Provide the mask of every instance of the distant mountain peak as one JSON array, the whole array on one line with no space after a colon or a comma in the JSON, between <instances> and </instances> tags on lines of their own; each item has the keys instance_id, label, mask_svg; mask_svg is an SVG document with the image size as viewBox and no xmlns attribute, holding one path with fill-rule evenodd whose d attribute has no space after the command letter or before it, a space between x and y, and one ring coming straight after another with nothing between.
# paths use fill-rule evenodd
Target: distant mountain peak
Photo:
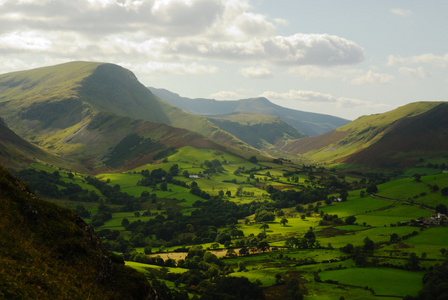
<instances>
[{"instance_id":1,"label":"distant mountain peak","mask_svg":"<svg viewBox=\"0 0 448 300\"><path fill-rule=\"evenodd\" d=\"M211 99L193 99L181 96L168 90L148 87L155 95L169 103L178 107L190 113L198 115L208 116L224 114L229 114L237 111L244 112L252 112L264 115L269 115L278 117L299 131L304 133L309 136L314 136L322 134L349 123L349 121L344 119L323 114L312 113L286 108L273 103L268 99L264 97L259 97L228 101L218 101Z\"/></svg>"}]
</instances>

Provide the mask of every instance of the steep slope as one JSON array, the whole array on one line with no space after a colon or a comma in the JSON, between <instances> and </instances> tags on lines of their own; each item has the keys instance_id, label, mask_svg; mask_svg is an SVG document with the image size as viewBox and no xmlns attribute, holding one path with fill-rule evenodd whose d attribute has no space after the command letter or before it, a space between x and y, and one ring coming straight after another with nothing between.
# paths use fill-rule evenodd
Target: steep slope
<instances>
[{"instance_id":1,"label":"steep slope","mask_svg":"<svg viewBox=\"0 0 448 300\"><path fill-rule=\"evenodd\" d=\"M182 97L167 90L148 87L154 94L171 104L183 109L193 114L200 115L211 115L228 114L236 112L246 112L274 116L278 117L293 127L309 136L314 136L326 133L336 128L347 124L349 121L344 119L332 116L321 114L305 112L286 108L274 104L265 98L257 98L232 101L218 101L210 99L193 99Z\"/></svg>"},{"instance_id":2,"label":"steep slope","mask_svg":"<svg viewBox=\"0 0 448 300\"><path fill-rule=\"evenodd\" d=\"M15 169L25 164L39 161L52 163L53 165L60 166L66 165L66 163L59 158L46 152L24 140L7 127L6 123L0 117L0 164L1 164L10 169Z\"/></svg>"},{"instance_id":3,"label":"steep slope","mask_svg":"<svg viewBox=\"0 0 448 300\"><path fill-rule=\"evenodd\" d=\"M384 167L392 167L411 166L418 162L419 158L433 158L442 157L446 159L448 155L448 103L442 103L428 111L412 117L401 119L396 122L386 130L383 137L370 146L344 159L345 163L359 164L378 165Z\"/></svg>"},{"instance_id":4,"label":"steep slope","mask_svg":"<svg viewBox=\"0 0 448 300\"><path fill-rule=\"evenodd\" d=\"M157 294L148 283L145 277L136 271L125 266L121 258L105 250L99 238L94 232L79 216L75 215L72 211L38 199L29 191L27 187L9 174L0 165L0 298L5 299L157 299Z\"/></svg>"},{"instance_id":5,"label":"steep slope","mask_svg":"<svg viewBox=\"0 0 448 300\"><path fill-rule=\"evenodd\" d=\"M256 150L230 134L222 130L203 117L192 115L159 99L141 84L130 71L112 64L81 62L74 62L54 66L0 75L0 113L12 129L23 138L64 157L65 160L80 163L91 170L98 170L102 168L122 168L128 163L116 159L110 160L111 151L125 138L136 130L143 127L144 121L157 122L191 130L202 134L221 143L239 148L243 152L256 152ZM147 130L177 131L170 127L147 125ZM159 145L151 151L163 150L163 142ZM136 160L128 155L126 160ZM143 156L150 154L147 148ZM187 133L179 131L181 137ZM157 131L151 135L158 136ZM141 154L133 152L134 156Z\"/></svg>"},{"instance_id":6,"label":"steep slope","mask_svg":"<svg viewBox=\"0 0 448 300\"><path fill-rule=\"evenodd\" d=\"M400 134L394 134L397 124L404 122L414 122L416 117L425 113L433 109L438 110L438 106L446 103L440 102L416 102L400 107L392 111L381 114L361 117L347 125L321 136L306 138L289 143L283 150L292 153L303 154L315 160L331 162L338 161L343 162L348 161L348 157L364 150L379 142L387 134L393 136L397 145L404 142L403 129ZM356 162L362 164L380 165L384 162L380 159L379 153L372 154L371 159L366 159L369 155L357 156L353 156L351 162ZM408 147L407 152L412 152L418 142L418 137L414 136L412 145L407 142ZM390 151L388 155L398 152L392 148L388 150L384 147L383 151ZM430 137L426 137L432 140L437 140L436 136L444 130L440 129L442 131ZM408 134L413 135L411 130ZM443 118L439 121L443 123Z\"/></svg>"},{"instance_id":7,"label":"steep slope","mask_svg":"<svg viewBox=\"0 0 448 300\"><path fill-rule=\"evenodd\" d=\"M286 141L305 137L305 135L281 120L280 118L271 116L248 113L242 113L239 112L230 114L206 117L206 118L222 129L228 132L249 144L257 149L266 150L272 149L276 146L281 147L285 145Z\"/></svg>"}]
</instances>

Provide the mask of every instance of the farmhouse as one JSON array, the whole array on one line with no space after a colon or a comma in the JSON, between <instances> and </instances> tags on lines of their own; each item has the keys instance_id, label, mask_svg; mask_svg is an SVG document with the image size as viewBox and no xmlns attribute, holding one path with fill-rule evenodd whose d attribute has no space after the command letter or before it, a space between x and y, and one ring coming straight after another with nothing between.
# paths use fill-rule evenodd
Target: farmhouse
<instances>
[{"instance_id":1,"label":"farmhouse","mask_svg":"<svg viewBox=\"0 0 448 300\"><path fill-rule=\"evenodd\" d=\"M435 214L434 214L429 217L421 219L418 225L433 226L439 225L448 224L448 218L445 214L437 213Z\"/></svg>"},{"instance_id":2,"label":"farmhouse","mask_svg":"<svg viewBox=\"0 0 448 300\"><path fill-rule=\"evenodd\" d=\"M208 178L209 175L208 174L204 174L201 173L197 174L189 174L189 178L193 179Z\"/></svg>"}]
</instances>

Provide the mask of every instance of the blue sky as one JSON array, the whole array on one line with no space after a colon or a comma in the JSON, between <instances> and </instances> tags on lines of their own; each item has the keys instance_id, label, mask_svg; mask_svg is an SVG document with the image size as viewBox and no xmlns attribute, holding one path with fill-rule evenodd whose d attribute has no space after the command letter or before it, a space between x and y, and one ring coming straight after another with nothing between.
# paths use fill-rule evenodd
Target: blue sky
<instances>
[{"instance_id":1,"label":"blue sky","mask_svg":"<svg viewBox=\"0 0 448 300\"><path fill-rule=\"evenodd\" d=\"M351 119L364 115L387 111L410 102L421 101L446 101L448 81L448 36L445 31L448 26L448 1L370 1L222 0L0 0L0 74L76 60L112 62L132 70L144 85L165 88L186 97L213 98L219 100L232 100L264 96L276 104L295 109L329 114Z\"/></svg>"}]
</instances>

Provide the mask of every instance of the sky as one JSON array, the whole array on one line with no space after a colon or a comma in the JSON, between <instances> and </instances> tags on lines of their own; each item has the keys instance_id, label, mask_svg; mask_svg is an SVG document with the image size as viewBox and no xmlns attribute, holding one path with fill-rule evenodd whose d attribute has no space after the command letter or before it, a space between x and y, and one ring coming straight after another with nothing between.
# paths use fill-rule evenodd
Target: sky
<instances>
[{"instance_id":1,"label":"sky","mask_svg":"<svg viewBox=\"0 0 448 300\"><path fill-rule=\"evenodd\" d=\"M114 63L132 70L143 85L167 89L184 97L229 100L263 97L278 105L299 110L327 114L353 120L360 116L384 112L411 102L422 101L448 101L448 1L380 0L370 1L350 0L129 0L0 0L0 74L79 60Z\"/></svg>"}]
</instances>

